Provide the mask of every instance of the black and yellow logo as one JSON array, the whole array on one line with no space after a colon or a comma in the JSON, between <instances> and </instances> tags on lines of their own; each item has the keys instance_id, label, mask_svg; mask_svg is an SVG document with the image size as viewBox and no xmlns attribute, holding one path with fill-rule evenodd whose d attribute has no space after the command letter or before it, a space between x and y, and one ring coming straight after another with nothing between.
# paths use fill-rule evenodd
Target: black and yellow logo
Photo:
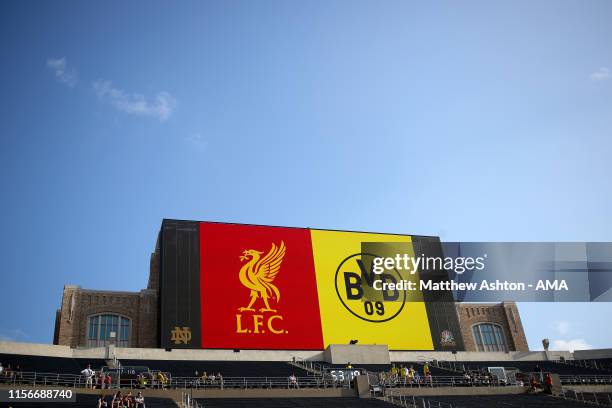
<instances>
[{"instance_id":1,"label":"black and yellow logo","mask_svg":"<svg viewBox=\"0 0 612 408\"><path fill-rule=\"evenodd\" d=\"M403 279L397 269L387 270L381 274L375 274L372 268L374 259L380 256L370 253L358 253L346 257L337 268L335 276L335 286L336 292L343 306L352 314L360 319L370 322L379 323L391 320L400 314L404 307L406 300L406 290L381 290L375 289L375 281L379 280L388 283L397 283Z\"/></svg>"}]
</instances>

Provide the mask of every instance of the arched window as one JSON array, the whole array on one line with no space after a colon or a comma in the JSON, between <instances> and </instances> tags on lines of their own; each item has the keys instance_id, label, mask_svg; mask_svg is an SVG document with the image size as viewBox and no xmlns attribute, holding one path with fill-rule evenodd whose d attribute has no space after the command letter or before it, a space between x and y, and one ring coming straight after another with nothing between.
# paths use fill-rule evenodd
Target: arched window
<instances>
[{"instance_id":1,"label":"arched window","mask_svg":"<svg viewBox=\"0 0 612 408\"><path fill-rule=\"evenodd\" d=\"M88 330L87 345L91 347L104 346L111 343L113 339L110 333L115 332L114 344L118 347L129 347L130 331L130 319L121 315L113 314L101 314L97 315L93 315L88 318Z\"/></svg>"},{"instance_id":2,"label":"arched window","mask_svg":"<svg viewBox=\"0 0 612 408\"><path fill-rule=\"evenodd\" d=\"M472 329L474 337L478 350L479 351L507 351L507 346L503 332L502 327L496 324L488 323L475 324Z\"/></svg>"}]
</instances>

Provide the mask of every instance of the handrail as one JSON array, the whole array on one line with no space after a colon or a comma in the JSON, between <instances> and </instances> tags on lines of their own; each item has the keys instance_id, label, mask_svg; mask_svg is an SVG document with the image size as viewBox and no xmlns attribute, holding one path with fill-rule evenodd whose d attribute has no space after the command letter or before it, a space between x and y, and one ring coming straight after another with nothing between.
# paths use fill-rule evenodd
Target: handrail
<instances>
[{"instance_id":1,"label":"handrail","mask_svg":"<svg viewBox=\"0 0 612 408\"><path fill-rule=\"evenodd\" d=\"M131 378L121 378L119 382L113 381L110 388L169 388L185 389L190 388L199 389L214 388L219 389L232 388L350 388L350 381L341 381L327 374L314 376L296 377L295 384L287 377L223 377L214 381L204 381L196 377L170 377L165 383L155 379L149 379L145 387L141 385L137 379ZM469 379L462 376L440 376L422 377L418 380L405 377L382 377L373 372L366 372L369 378L369 383L383 388L440 387L444 386L457 387L465 387L516 386L515 382L499 380L493 378ZM46 386L87 387L86 378L80 374L68 374L33 372L14 372L10 377L0 376L0 384ZM563 385L606 384L612 384L612 375L559 375L560 380ZM96 378L93 385L98 385ZM377 375L378 381L373 381Z\"/></svg>"}]
</instances>

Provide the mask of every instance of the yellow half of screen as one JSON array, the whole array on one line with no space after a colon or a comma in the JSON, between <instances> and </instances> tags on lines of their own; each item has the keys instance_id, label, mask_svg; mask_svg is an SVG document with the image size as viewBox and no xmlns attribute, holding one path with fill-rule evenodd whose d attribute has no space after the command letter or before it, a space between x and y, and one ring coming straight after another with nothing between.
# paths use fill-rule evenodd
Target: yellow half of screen
<instances>
[{"instance_id":1,"label":"yellow half of screen","mask_svg":"<svg viewBox=\"0 0 612 408\"><path fill-rule=\"evenodd\" d=\"M335 279L337 268L349 255L358 254L362 251L362 243L407 243L406 249L410 256L414 256L410 236L330 231L322 230L311 230L311 234L324 345L326 347L330 344L348 344L350 340L355 339L361 344L386 344L391 350L434 350L424 302L406 302L397 316L385 322L370 322L356 316L344 306L336 290ZM351 300L348 307L357 310L363 306L359 300ZM397 308L397 303L388 308ZM412 279L419 278L417 273Z\"/></svg>"}]
</instances>

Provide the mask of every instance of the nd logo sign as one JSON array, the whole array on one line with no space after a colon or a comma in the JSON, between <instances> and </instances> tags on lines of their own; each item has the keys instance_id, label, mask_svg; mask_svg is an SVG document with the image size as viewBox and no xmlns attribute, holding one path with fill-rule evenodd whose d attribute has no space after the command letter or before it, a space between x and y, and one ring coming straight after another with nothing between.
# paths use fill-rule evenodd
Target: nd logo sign
<instances>
[{"instance_id":1,"label":"nd logo sign","mask_svg":"<svg viewBox=\"0 0 612 408\"><path fill-rule=\"evenodd\" d=\"M397 290L387 291L374 289L374 281L379 280L389 283L397 283L403 279L397 270L388 270L382 274L375 274L372 270L373 259L380 256L369 253L357 253L349 256L342 261L336 270L335 279L335 287L338 297L345 308L353 315L363 320L375 323L380 323L388 321L396 317L403 310L406 299L406 292Z\"/></svg>"}]
</instances>

